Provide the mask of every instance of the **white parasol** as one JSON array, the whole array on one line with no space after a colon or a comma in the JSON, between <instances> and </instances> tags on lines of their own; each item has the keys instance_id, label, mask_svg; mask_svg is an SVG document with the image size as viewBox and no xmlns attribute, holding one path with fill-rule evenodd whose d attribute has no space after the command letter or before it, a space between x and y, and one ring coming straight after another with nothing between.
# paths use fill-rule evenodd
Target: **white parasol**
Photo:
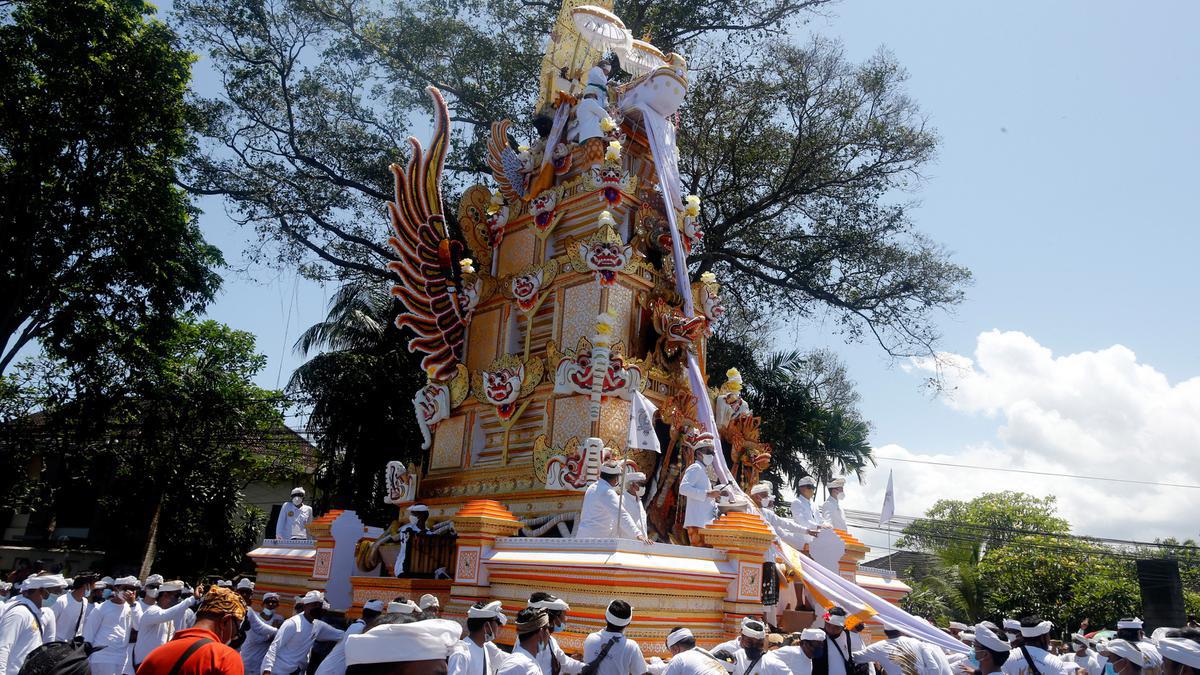
<instances>
[{"instance_id":1,"label":"white parasol","mask_svg":"<svg viewBox=\"0 0 1200 675\"><path fill-rule=\"evenodd\" d=\"M648 42L634 39L621 55L621 67L636 78L654 71L658 68L669 65L664 54L657 48Z\"/></svg>"},{"instance_id":2,"label":"white parasol","mask_svg":"<svg viewBox=\"0 0 1200 675\"><path fill-rule=\"evenodd\" d=\"M592 47L602 51L611 50L624 52L629 48L631 37L622 20L611 12L601 7L590 5L582 5L572 10L572 17L577 30L585 41Z\"/></svg>"}]
</instances>

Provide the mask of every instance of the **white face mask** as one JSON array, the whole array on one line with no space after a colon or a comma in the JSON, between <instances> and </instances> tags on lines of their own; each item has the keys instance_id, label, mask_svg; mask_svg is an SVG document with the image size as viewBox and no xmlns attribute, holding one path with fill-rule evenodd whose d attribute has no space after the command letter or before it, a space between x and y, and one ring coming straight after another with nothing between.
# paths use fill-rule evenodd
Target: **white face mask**
<instances>
[{"instance_id":1,"label":"white face mask","mask_svg":"<svg viewBox=\"0 0 1200 675\"><path fill-rule=\"evenodd\" d=\"M640 486L636 487L633 493L635 496L640 497L644 496L646 492L646 486Z\"/></svg>"},{"instance_id":2,"label":"white face mask","mask_svg":"<svg viewBox=\"0 0 1200 675\"><path fill-rule=\"evenodd\" d=\"M701 459L702 463L706 466L711 466L714 460L714 456L710 454L704 454Z\"/></svg>"},{"instance_id":3,"label":"white face mask","mask_svg":"<svg viewBox=\"0 0 1200 675\"><path fill-rule=\"evenodd\" d=\"M51 593L42 603L42 607L51 607L62 593Z\"/></svg>"},{"instance_id":4,"label":"white face mask","mask_svg":"<svg viewBox=\"0 0 1200 675\"><path fill-rule=\"evenodd\" d=\"M844 492L840 492L834 496L835 500L840 501L844 499L845 494Z\"/></svg>"},{"instance_id":5,"label":"white face mask","mask_svg":"<svg viewBox=\"0 0 1200 675\"><path fill-rule=\"evenodd\" d=\"M768 508L772 506L773 502L773 496L768 496L763 500L762 507Z\"/></svg>"},{"instance_id":6,"label":"white face mask","mask_svg":"<svg viewBox=\"0 0 1200 675\"><path fill-rule=\"evenodd\" d=\"M159 594L159 590L155 588L146 589L145 594L146 599L152 599L157 598L158 594Z\"/></svg>"},{"instance_id":7,"label":"white face mask","mask_svg":"<svg viewBox=\"0 0 1200 675\"><path fill-rule=\"evenodd\" d=\"M412 525L417 525L418 521L418 517L414 515L410 515L409 518L409 523Z\"/></svg>"},{"instance_id":8,"label":"white face mask","mask_svg":"<svg viewBox=\"0 0 1200 675\"><path fill-rule=\"evenodd\" d=\"M294 505L298 507L302 505L303 501L303 497L299 496L294 496L291 500Z\"/></svg>"},{"instance_id":9,"label":"white face mask","mask_svg":"<svg viewBox=\"0 0 1200 675\"><path fill-rule=\"evenodd\" d=\"M264 608L262 612L265 616L269 618L273 616L274 614L274 610L270 608Z\"/></svg>"}]
</instances>

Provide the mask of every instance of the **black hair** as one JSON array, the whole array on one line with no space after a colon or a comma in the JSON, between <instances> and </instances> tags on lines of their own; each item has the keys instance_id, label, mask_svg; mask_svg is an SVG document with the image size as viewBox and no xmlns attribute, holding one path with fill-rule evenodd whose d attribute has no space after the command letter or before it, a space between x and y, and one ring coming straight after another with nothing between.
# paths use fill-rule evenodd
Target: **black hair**
<instances>
[{"instance_id":1,"label":"black hair","mask_svg":"<svg viewBox=\"0 0 1200 675\"><path fill-rule=\"evenodd\" d=\"M1128 642L1135 643L1140 641L1141 637L1139 629L1129 628L1123 628L1116 631L1116 638L1128 641Z\"/></svg>"},{"instance_id":2,"label":"black hair","mask_svg":"<svg viewBox=\"0 0 1200 675\"><path fill-rule=\"evenodd\" d=\"M1030 646L1045 648L1049 641L1049 632L1040 636L1032 637L1025 637L1022 633L1022 644ZM1022 618L1020 621L1022 628L1032 628L1038 626L1043 620L1040 615L1034 614Z\"/></svg>"},{"instance_id":3,"label":"black hair","mask_svg":"<svg viewBox=\"0 0 1200 675\"><path fill-rule=\"evenodd\" d=\"M364 624L371 621L382 614L383 611L364 608L362 611L361 619L363 620Z\"/></svg>"},{"instance_id":4,"label":"black hair","mask_svg":"<svg viewBox=\"0 0 1200 675\"><path fill-rule=\"evenodd\" d=\"M901 636L902 634L901 630L889 629L884 629L884 633L887 638L892 639Z\"/></svg>"},{"instance_id":5,"label":"black hair","mask_svg":"<svg viewBox=\"0 0 1200 675\"><path fill-rule=\"evenodd\" d=\"M99 578L93 574L83 574L74 578L71 586L72 590L78 590L90 584L94 584Z\"/></svg>"},{"instance_id":6,"label":"black hair","mask_svg":"<svg viewBox=\"0 0 1200 675\"><path fill-rule=\"evenodd\" d=\"M846 610L840 607L835 605L828 609L828 613L831 615L843 616L847 616Z\"/></svg>"},{"instance_id":7,"label":"black hair","mask_svg":"<svg viewBox=\"0 0 1200 675\"><path fill-rule=\"evenodd\" d=\"M674 643L671 647L682 646L691 649L695 647L696 643L694 637L692 638L684 638ZM682 629L682 626L676 626L668 631L668 635Z\"/></svg>"},{"instance_id":8,"label":"black hair","mask_svg":"<svg viewBox=\"0 0 1200 675\"><path fill-rule=\"evenodd\" d=\"M995 651L988 647L980 641L976 640L975 647L981 647L989 653L995 667L999 668L1007 661L1012 651ZM1003 641L1003 636L999 634L997 630L991 629L984 627L984 630L989 630L994 637Z\"/></svg>"},{"instance_id":9,"label":"black hair","mask_svg":"<svg viewBox=\"0 0 1200 675\"><path fill-rule=\"evenodd\" d=\"M483 629L489 621L493 620L489 618L481 618L477 617L475 618L468 618L466 621L466 627L468 632L474 632Z\"/></svg>"},{"instance_id":10,"label":"black hair","mask_svg":"<svg viewBox=\"0 0 1200 675\"><path fill-rule=\"evenodd\" d=\"M538 591L533 593L529 597L529 602L532 603L548 600L555 597L551 594L547 592L543 591Z\"/></svg>"},{"instance_id":11,"label":"black hair","mask_svg":"<svg viewBox=\"0 0 1200 675\"><path fill-rule=\"evenodd\" d=\"M617 617L623 619L632 617L632 607L626 601L620 600L614 600L608 606L607 611ZM607 629L611 632L623 632L624 627L615 625L606 621L607 625Z\"/></svg>"}]
</instances>

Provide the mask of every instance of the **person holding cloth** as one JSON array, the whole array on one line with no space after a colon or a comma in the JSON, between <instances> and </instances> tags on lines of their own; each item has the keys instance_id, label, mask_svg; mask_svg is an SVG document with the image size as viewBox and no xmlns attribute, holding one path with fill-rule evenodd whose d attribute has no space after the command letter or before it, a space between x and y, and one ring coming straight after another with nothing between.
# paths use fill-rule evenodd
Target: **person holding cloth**
<instances>
[{"instance_id":1,"label":"person holding cloth","mask_svg":"<svg viewBox=\"0 0 1200 675\"><path fill-rule=\"evenodd\" d=\"M693 429L688 432L685 443L693 451L694 460L681 477L679 489L680 495L686 498L684 526L688 534L689 542L692 546L703 546L701 529L715 519L718 511L716 500L724 491L714 488L708 474L715 462L715 444L711 434L703 430Z\"/></svg>"}]
</instances>

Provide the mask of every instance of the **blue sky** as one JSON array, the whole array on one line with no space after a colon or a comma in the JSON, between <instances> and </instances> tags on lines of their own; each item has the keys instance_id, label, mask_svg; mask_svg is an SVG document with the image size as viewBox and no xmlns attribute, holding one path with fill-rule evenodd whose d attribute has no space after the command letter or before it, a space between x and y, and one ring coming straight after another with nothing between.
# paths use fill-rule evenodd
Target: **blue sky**
<instances>
[{"instance_id":1,"label":"blue sky","mask_svg":"<svg viewBox=\"0 0 1200 675\"><path fill-rule=\"evenodd\" d=\"M942 137L938 159L926 169L915 218L920 230L942 243L976 276L965 303L940 321L944 348L961 367L947 380L955 393L937 399L922 390L923 364L890 361L875 344L846 344L823 324L782 325L777 337L779 348L830 346L844 357L857 384L879 455L1112 476L1200 484L1200 470L1171 458L1200 452L1200 366L1195 348L1198 329L1193 261L1200 244L1194 197L1200 138L1197 128L1200 4L1184 2L875 2L842 2L795 34L800 41L811 31L842 40L851 59L863 60L882 47L890 50L911 74L908 87ZM1162 535L1197 536L1191 512L1200 504L1200 490L1140 488L1132 485L975 472L882 461L863 486L852 487L846 506L877 509L888 468L897 471L897 513L917 515L940 496L967 498L985 489L1021 489L1056 496L1078 531L1139 539ZM328 291L294 276L252 268L251 274L231 273L209 316L257 334L270 363L258 382L280 387L299 361L290 348L300 330L323 316ZM207 200L202 222L207 236L240 268L248 235L233 228L219 201ZM1132 499L1148 500L1142 513L1120 516L1108 507ZM203 92L216 84L201 67L196 83ZM1107 428L1108 420L1125 420L1124 427Z\"/></svg>"}]
</instances>

